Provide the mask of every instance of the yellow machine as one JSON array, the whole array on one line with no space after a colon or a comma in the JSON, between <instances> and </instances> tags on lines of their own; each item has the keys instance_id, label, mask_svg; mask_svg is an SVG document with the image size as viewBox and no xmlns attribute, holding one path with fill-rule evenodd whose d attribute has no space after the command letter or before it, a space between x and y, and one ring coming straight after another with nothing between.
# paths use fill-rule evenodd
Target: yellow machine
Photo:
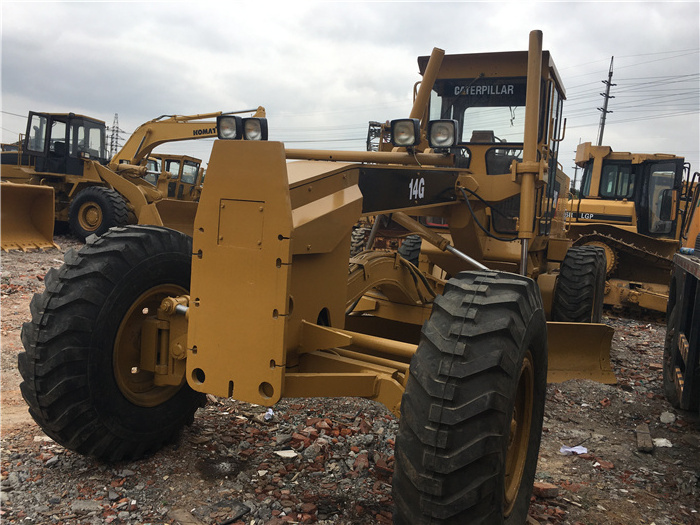
<instances>
[{"instance_id":1,"label":"yellow machine","mask_svg":"<svg viewBox=\"0 0 700 525\"><path fill-rule=\"evenodd\" d=\"M216 137L216 119L222 112L188 116L161 116L140 126L131 136L121 150L110 160L105 145L105 123L82 115L29 112L26 136L18 142L16 151L2 151L2 180L19 184L1 187L6 194L2 202L42 201L36 196L44 193L27 185L53 187L55 197L54 212L55 220L69 223L72 233L82 240L92 234L100 235L112 227L135 223L165 225L176 229L189 225L186 233L191 233L191 225L196 207L190 202L171 202L178 200L178 192L171 198L144 179L146 172L146 159L156 147L166 142ZM31 229L33 218L27 215L29 210L15 207L3 215L2 234L4 250L12 248L4 240L21 236L21 243L26 246L46 246L45 234L53 225L47 213L42 213L45 222ZM264 108L226 114L255 112L256 116L264 116Z\"/></svg>"},{"instance_id":2,"label":"yellow machine","mask_svg":"<svg viewBox=\"0 0 700 525\"><path fill-rule=\"evenodd\" d=\"M159 189L167 198L190 201L197 201L201 192L205 170L201 167L201 159L184 155L179 155L160 153L151 153L147 160L147 167L145 179Z\"/></svg>"},{"instance_id":3,"label":"yellow machine","mask_svg":"<svg viewBox=\"0 0 700 525\"><path fill-rule=\"evenodd\" d=\"M697 201L696 183L686 180L691 169L682 157L665 154L639 154L624 152L614 152L609 146L595 146L584 142L577 147L576 162L584 171L580 193L573 201L567 214L569 221L568 234L576 246L592 245L601 247L606 251L607 269L607 280L604 303L613 307L638 306L665 312L668 298L668 285L673 256L680 248L682 239L687 237L693 203Z\"/></svg>"},{"instance_id":4,"label":"yellow machine","mask_svg":"<svg viewBox=\"0 0 700 525\"><path fill-rule=\"evenodd\" d=\"M697 239L700 234L700 190L698 185L700 182L696 180L698 175L697 171L693 178L692 184L687 185L692 189L691 193L693 197L688 200L687 211L687 219L684 225L684 229L681 236L684 248L695 248L697 251Z\"/></svg>"},{"instance_id":5,"label":"yellow machine","mask_svg":"<svg viewBox=\"0 0 700 525\"><path fill-rule=\"evenodd\" d=\"M52 187L13 183L3 181L0 185L0 217L2 249L6 251L15 250L28 251L34 249L47 249L57 247L53 241L54 225L54 192ZM24 217L18 222L17 217Z\"/></svg>"},{"instance_id":6,"label":"yellow machine","mask_svg":"<svg viewBox=\"0 0 700 525\"><path fill-rule=\"evenodd\" d=\"M556 162L564 91L549 53L542 51L542 33L533 31L529 51L447 56L440 50L418 60L423 78L409 118L391 122L392 150L367 152L292 150L277 142L239 140L243 128L260 129L262 122L227 116L218 117L219 140L214 143L191 237L163 227L135 226L112 230L66 256L67 264L46 276L46 291L32 299L32 320L23 326L24 351L19 357L23 395L35 420L51 438L71 449L109 461L129 459L151 453L176 436L208 393L269 406L283 397L360 396L375 400L400 417L394 478L395 523L525 523L536 466L544 410L549 350L550 378L587 377L614 381L607 360L612 329L595 323L601 314L605 259L601 248L571 248L562 228L568 181ZM447 280L423 271L391 251L364 250L348 260L353 226L363 217L387 216L433 245L430 263L452 277ZM450 243L414 218L441 217L449 227Z\"/></svg>"}]
</instances>

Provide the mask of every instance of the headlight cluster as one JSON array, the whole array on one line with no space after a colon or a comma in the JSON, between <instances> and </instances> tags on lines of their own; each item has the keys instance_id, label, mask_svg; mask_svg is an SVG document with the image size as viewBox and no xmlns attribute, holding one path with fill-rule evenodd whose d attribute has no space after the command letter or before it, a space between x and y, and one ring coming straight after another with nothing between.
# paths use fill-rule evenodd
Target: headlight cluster
<instances>
[{"instance_id":1,"label":"headlight cluster","mask_svg":"<svg viewBox=\"0 0 700 525\"><path fill-rule=\"evenodd\" d=\"M440 149L450 148L457 144L457 120L443 119L441 120L436 120L428 122L428 140L431 148ZM421 139L420 132L420 119L398 119L391 121L391 129L392 145L400 147L410 147L418 145Z\"/></svg>"},{"instance_id":2,"label":"headlight cluster","mask_svg":"<svg viewBox=\"0 0 700 525\"><path fill-rule=\"evenodd\" d=\"M232 140L267 140L268 134L267 120L264 118L244 118L232 115L225 115L217 117L217 133L219 139Z\"/></svg>"}]
</instances>

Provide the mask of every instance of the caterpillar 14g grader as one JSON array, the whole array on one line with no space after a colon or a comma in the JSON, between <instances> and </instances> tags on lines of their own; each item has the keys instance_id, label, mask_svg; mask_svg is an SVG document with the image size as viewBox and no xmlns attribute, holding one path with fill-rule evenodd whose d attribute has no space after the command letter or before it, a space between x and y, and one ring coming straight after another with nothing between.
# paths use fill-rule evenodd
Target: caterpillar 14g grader
<instances>
[{"instance_id":1,"label":"caterpillar 14g grader","mask_svg":"<svg viewBox=\"0 0 700 525\"><path fill-rule=\"evenodd\" d=\"M606 260L600 247L571 248L563 230L563 207L569 184L556 159L564 92L549 52L542 52L542 32L533 31L529 51L445 56L440 49L418 60L423 78L409 118L392 121L393 151L367 152L292 150L277 142L223 139L237 137L243 123L233 115L221 117L194 223L193 237L155 225L114 228L66 256L65 266L46 275L46 290L31 301L32 319L22 327L24 350L20 355L21 389L33 417L50 437L68 448L109 461L130 459L154 452L190 422L206 393L269 406L283 397L360 396L380 402L400 418L393 483L395 523L525 523L536 466L542 425L549 360L551 378L588 377L614 381L607 359L612 330L599 323ZM447 281L420 270L394 252L365 250L349 259L351 230L362 216L386 215L437 246L430 256L452 277ZM451 242L420 225L420 216L439 216L449 225ZM493 130L520 131L502 142L482 130Z\"/></svg>"},{"instance_id":2,"label":"caterpillar 14g grader","mask_svg":"<svg viewBox=\"0 0 700 525\"><path fill-rule=\"evenodd\" d=\"M42 248L53 246L53 221L67 222L75 236L82 240L92 234L101 235L111 227L137 223L142 224L164 225L190 234L196 208L189 194L169 193L169 185L159 188L144 178L147 174L146 160L155 147L167 142L197 139L217 136L215 117L225 114L221 112L188 116L162 116L143 124L132 134L123 147L113 158L109 159L105 145L105 122L82 115L30 112L25 136L19 140L17 151L2 151L2 182L2 191L2 246L4 250L15 249ZM257 116L264 116L264 108L227 113L253 113Z\"/></svg>"},{"instance_id":3,"label":"caterpillar 14g grader","mask_svg":"<svg viewBox=\"0 0 700 525\"><path fill-rule=\"evenodd\" d=\"M568 222L568 234L576 246L599 246L606 251L607 277L604 303L613 307L638 306L666 313L669 282L674 255L688 237L692 213L698 202L697 172L690 180L690 165L681 157L668 154L640 154L625 152L615 152L608 146L594 146L588 142L578 145L575 163L584 170L580 193L567 213Z\"/></svg>"}]
</instances>

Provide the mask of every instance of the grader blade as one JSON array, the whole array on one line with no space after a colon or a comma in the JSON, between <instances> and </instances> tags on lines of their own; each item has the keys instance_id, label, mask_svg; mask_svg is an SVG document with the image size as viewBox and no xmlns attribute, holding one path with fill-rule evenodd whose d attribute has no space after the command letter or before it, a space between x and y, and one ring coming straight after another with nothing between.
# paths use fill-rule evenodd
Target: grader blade
<instances>
[{"instance_id":1,"label":"grader blade","mask_svg":"<svg viewBox=\"0 0 700 525\"><path fill-rule=\"evenodd\" d=\"M588 379L607 384L616 384L617 381L610 364L610 349L614 329L602 324L584 323L548 322L548 383L557 383L572 379Z\"/></svg>"},{"instance_id":2,"label":"grader blade","mask_svg":"<svg viewBox=\"0 0 700 525\"><path fill-rule=\"evenodd\" d=\"M53 187L26 184L4 183L0 187L0 223L1 227L0 236L0 244L3 251L58 248L53 241L54 223L54 192Z\"/></svg>"}]
</instances>

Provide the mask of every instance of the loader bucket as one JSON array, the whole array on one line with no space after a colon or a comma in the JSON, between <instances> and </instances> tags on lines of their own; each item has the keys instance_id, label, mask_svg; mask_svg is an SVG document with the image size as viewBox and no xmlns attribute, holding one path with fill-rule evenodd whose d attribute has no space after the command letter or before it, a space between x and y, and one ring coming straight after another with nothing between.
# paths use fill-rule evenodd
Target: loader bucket
<instances>
[{"instance_id":1,"label":"loader bucket","mask_svg":"<svg viewBox=\"0 0 700 525\"><path fill-rule=\"evenodd\" d=\"M612 337L615 330L603 324L582 323L548 322L548 383L557 383L572 379L588 379L607 384L616 384L617 381L610 364L610 352Z\"/></svg>"},{"instance_id":2,"label":"loader bucket","mask_svg":"<svg viewBox=\"0 0 700 525\"><path fill-rule=\"evenodd\" d=\"M173 229L177 230L190 236L193 236L194 221L197 209L198 202L176 200L174 199L163 199L156 202L156 207L164 226Z\"/></svg>"},{"instance_id":3,"label":"loader bucket","mask_svg":"<svg viewBox=\"0 0 700 525\"><path fill-rule=\"evenodd\" d=\"M26 184L3 183L0 187L0 244L3 251L59 248L53 241L54 223L54 191L52 187Z\"/></svg>"}]
</instances>

